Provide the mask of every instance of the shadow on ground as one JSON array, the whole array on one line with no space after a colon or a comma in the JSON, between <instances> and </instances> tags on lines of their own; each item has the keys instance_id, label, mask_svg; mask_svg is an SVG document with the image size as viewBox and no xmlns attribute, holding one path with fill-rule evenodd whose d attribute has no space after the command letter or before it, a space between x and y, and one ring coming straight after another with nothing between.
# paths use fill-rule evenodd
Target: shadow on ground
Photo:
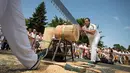
<instances>
[{"instance_id":1,"label":"shadow on ground","mask_svg":"<svg viewBox=\"0 0 130 73\"><path fill-rule=\"evenodd\" d=\"M7 55L12 55L12 54L11 50L7 51L8 50L0 50L0 54Z\"/></svg>"},{"instance_id":2,"label":"shadow on ground","mask_svg":"<svg viewBox=\"0 0 130 73\"><path fill-rule=\"evenodd\" d=\"M113 65L101 63L98 63L97 65L105 67L109 67L109 70L116 70L114 69L119 70L129 72L130 72L130 67L123 66L119 65Z\"/></svg>"}]
</instances>

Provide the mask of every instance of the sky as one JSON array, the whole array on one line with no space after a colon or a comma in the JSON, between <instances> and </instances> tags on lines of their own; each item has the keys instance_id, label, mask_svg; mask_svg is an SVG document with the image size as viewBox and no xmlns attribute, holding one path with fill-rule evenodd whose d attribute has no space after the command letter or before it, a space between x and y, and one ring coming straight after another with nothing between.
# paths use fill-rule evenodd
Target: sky
<instances>
[{"instance_id":1,"label":"sky","mask_svg":"<svg viewBox=\"0 0 130 73\"><path fill-rule=\"evenodd\" d=\"M128 45L130 45L130 12L130 0L61 0L66 7L75 18L80 18L89 17L91 19L91 23L98 25L99 25L99 30L103 32L102 33L101 35L105 36L102 40L105 42L103 43L109 47L113 47L113 44L120 44L127 48L128 48ZM51 2L51 0L22 0L22 5L23 13L26 19L32 16L33 12L34 12L36 7L43 1L45 2L46 9L47 13L46 15L48 20L46 21L50 22L53 18L55 15L59 17L65 18Z\"/></svg>"}]
</instances>

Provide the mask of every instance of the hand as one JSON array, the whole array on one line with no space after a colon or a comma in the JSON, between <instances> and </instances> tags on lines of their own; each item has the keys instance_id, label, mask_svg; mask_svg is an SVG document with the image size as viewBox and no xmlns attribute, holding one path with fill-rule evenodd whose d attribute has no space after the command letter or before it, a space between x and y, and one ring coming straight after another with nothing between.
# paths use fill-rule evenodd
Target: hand
<instances>
[{"instance_id":1,"label":"hand","mask_svg":"<svg viewBox=\"0 0 130 73\"><path fill-rule=\"evenodd\" d=\"M81 31L83 31L83 28L81 27L78 29Z\"/></svg>"},{"instance_id":2,"label":"hand","mask_svg":"<svg viewBox=\"0 0 130 73\"><path fill-rule=\"evenodd\" d=\"M82 31L85 31L85 29L82 29Z\"/></svg>"}]
</instances>

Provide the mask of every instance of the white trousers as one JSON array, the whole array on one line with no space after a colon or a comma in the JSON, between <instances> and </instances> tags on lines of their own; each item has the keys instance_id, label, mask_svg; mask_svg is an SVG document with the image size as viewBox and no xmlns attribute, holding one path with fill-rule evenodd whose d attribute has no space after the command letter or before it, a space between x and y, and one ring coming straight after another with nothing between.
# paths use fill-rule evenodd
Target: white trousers
<instances>
[{"instance_id":1,"label":"white trousers","mask_svg":"<svg viewBox=\"0 0 130 73\"><path fill-rule=\"evenodd\" d=\"M91 60L92 62L99 61L100 60L97 54L97 52L98 48L97 48L100 38L100 34L99 33L95 33L97 34L93 37L91 37L90 36L89 41L91 48Z\"/></svg>"},{"instance_id":2,"label":"white trousers","mask_svg":"<svg viewBox=\"0 0 130 73\"><path fill-rule=\"evenodd\" d=\"M28 38L26 29L25 24L25 19L22 13L21 8L21 0L0 0L0 23L2 27L3 33L6 38L13 53L18 59L25 67L30 68L36 63L37 59L37 54L35 54L35 53L31 48L31 46Z\"/></svg>"}]
</instances>

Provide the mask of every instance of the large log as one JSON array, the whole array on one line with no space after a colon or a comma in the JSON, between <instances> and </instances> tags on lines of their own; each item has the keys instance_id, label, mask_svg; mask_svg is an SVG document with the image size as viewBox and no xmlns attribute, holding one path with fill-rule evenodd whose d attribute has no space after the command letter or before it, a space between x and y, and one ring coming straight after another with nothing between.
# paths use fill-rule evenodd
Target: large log
<instances>
[{"instance_id":1,"label":"large log","mask_svg":"<svg viewBox=\"0 0 130 73\"><path fill-rule=\"evenodd\" d=\"M77 25L58 25L55 30L55 37L58 39L65 38L67 40L74 41L78 41L79 39L79 26Z\"/></svg>"},{"instance_id":2,"label":"large log","mask_svg":"<svg viewBox=\"0 0 130 73\"><path fill-rule=\"evenodd\" d=\"M41 47L40 45L41 49L49 48L48 47L49 45L52 39L52 38L54 35L55 28L53 27L46 27L44 33L43 37L43 41L41 42L40 43Z\"/></svg>"}]
</instances>

